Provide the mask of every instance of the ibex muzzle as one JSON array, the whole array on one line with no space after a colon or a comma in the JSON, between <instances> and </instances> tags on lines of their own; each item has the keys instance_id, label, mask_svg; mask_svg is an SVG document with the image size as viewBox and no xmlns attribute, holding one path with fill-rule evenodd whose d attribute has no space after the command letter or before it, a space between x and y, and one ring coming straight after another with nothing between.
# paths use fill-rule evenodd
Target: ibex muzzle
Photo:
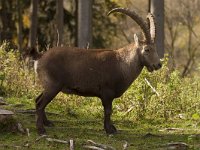
<instances>
[{"instance_id":1,"label":"ibex muzzle","mask_svg":"<svg viewBox=\"0 0 200 150\"><path fill-rule=\"evenodd\" d=\"M162 66L161 62L156 50L155 51L154 45L150 46L152 45L144 45L142 49L143 49L141 53L142 53L144 66L146 66L148 71L152 72L152 71L160 69Z\"/></svg>"},{"instance_id":2,"label":"ibex muzzle","mask_svg":"<svg viewBox=\"0 0 200 150\"><path fill-rule=\"evenodd\" d=\"M44 109L56 95L61 91L68 94L73 94L85 96L93 96L98 97L101 99L104 110L104 130L109 134L116 133L117 130L111 121L112 105L113 99L121 96L138 76L141 72L145 65L149 71L152 71L161 68L161 63L155 48L154 42L156 33L155 25L153 17L150 13L147 17L147 22L141 18L133 11L121 8L117 8L110 11L109 13L118 12L125 14L133 19L141 28L144 36L144 40L139 40L135 34L135 42L122 48L114 50L101 49L97 50L88 49L88 50L78 48L66 47L56 47L49 50L39 58L37 68L38 76L44 89L42 93L36 98L36 106L37 120L36 124L39 134L43 134L46 132L44 126L51 126L52 124L47 118Z\"/></svg>"}]
</instances>

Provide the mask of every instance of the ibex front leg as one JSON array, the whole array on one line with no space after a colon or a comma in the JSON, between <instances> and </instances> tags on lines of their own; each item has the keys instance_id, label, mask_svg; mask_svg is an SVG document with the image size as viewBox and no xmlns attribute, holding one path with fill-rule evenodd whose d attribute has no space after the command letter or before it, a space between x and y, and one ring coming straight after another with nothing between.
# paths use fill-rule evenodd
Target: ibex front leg
<instances>
[{"instance_id":1,"label":"ibex front leg","mask_svg":"<svg viewBox=\"0 0 200 150\"><path fill-rule=\"evenodd\" d=\"M116 128L115 127L112 123L111 119L112 111L112 103L113 99L104 98L103 100L102 98L102 104L104 108L104 128L107 134L113 134L117 132Z\"/></svg>"}]
</instances>

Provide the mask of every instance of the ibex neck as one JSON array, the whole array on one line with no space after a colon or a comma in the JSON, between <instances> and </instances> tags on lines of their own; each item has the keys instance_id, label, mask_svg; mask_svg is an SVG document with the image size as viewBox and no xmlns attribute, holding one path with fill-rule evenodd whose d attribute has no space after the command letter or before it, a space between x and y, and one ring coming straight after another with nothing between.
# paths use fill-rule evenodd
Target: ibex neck
<instances>
[{"instance_id":1,"label":"ibex neck","mask_svg":"<svg viewBox=\"0 0 200 150\"><path fill-rule=\"evenodd\" d=\"M121 61L121 66L123 71L126 72L127 77L131 83L136 79L141 72L144 66L143 66L141 61L140 50L133 44L131 44L118 50L119 57Z\"/></svg>"}]
</instances>

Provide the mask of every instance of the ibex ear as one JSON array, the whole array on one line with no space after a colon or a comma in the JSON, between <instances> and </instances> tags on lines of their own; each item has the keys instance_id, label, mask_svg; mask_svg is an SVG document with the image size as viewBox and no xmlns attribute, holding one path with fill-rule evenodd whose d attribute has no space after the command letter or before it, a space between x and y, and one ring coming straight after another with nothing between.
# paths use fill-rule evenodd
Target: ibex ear
<instances>
[{"instance_id":1,"label":"ibex ear","mask_svg":"<svg viewBox=\"0 0 200 150\"><path fill-rule=\"evenodd\" d=\"M134 34L134 38L135 44L138 48L139 46L139 40L137 34Z\"/></svg>"}]
</instances>

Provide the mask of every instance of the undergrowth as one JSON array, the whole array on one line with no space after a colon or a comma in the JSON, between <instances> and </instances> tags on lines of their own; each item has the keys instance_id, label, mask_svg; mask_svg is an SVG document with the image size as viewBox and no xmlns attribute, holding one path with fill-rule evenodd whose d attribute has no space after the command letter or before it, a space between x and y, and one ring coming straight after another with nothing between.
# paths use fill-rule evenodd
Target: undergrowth
<instances>
[{"instance_id":1,"label":"undergrowth","mask_svg":"<svg viewBox=\"0 0 200 150\"><path fill-rule=\"evenodd\" d=\"M149 73L145 68L139 77L129 88L124 94L123 96L115 100L113 107L115 116L119 118L124 118L129 120L148 119L153 120L157 119L170 120L175 118L190 119L199 119L200 101L199 86L199 77L196 76L192 78L181 78L180 73L176 70L172 72L168 69L168 59L166 55L162 69L152 73ZM34 101L33 101L42 89L39 84L32 68L27 66L23 59L20 57L19 52L11 49L9 51L5 50L8 44L5 41L0 48L0 95L8 97L24 97L24 99L31 99L32 106L34 106ZM54 108L54 110L70 114L76 116L88 113L98 117L102 115L102 109L100 101L95 98L85 98L80 96L59 94L54 102L48 107Z\"/></svg>"}]
</instances>

